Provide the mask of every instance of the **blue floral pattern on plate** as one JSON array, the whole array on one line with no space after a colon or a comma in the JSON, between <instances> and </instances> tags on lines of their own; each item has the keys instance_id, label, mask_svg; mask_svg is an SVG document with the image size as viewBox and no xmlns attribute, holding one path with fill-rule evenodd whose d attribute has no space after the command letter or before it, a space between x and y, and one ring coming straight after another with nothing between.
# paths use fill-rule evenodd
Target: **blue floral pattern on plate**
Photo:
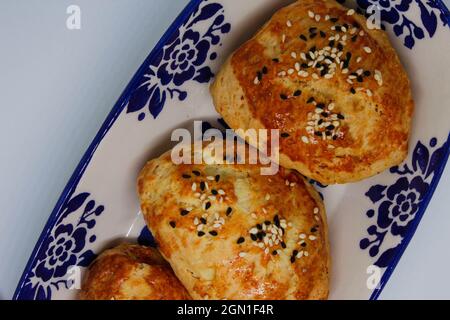
<instances>
[{"instance_id":1,"label":"blue floral pattern on plate","mask_svg":"<svg viewBox=\"0 0 450 320\"><path fill-rule=\"evenodd\" d=\"M87 247L97 239L93 231L96 224L96 218L104 212L104 206L96 204L95 200L88 200L90 193L81 193L70 199L61 211L62 213L55 224L51 231L42 244L35 258L30 272L25 279L25 285L20 292L18 299L35 299L44 300L51 299L53 291L62 288L68 289L72 287L78 279L73 279L74 272L73 267L87 267L96 257L95 253ZM80 217L74 221L73 217Z\"/></svg>"},{"instance_id":2,"label":"blue floral pattern on plate","mask_svg":"<svg viewBox=\"0 0 450 320\"><path fill-rule=\"evenodd\" d=\"M217 53L213 51L214 46L220 45L221 36L229 32L231 28L230 24L225 22L224 10L221 4L203 1L186 22L174 33L166 44L157 52L156 57L150 64L146 73L142 78L138 87L131 95L127 107L127 113L138 113L139 122L144 120L148 111L155 119L163 109L167 99L177 98L181 101L185 100L189 94L182 88L187 81L194 81L198 83L208 83L214 75L207 63L217 58ZM204 30L205 23L209 26Z\"/></svg>"},{"instance_id":3,"label":"blue floral pattern on plate","mask_svg":"<svg viewBox=\"0 0 450 320\"><path fill-rule=\"evenodd\" d=\"M356 0L358 7L365 11L373 12L373 9L377 9L381 14L381 19L383 23L392 25L394 33L398 37L403 37L404 45L411 49L415 46L416 40L422 40L428 35L429 39L435 35L439 22L444 26L449 26L450 17L448 12L439 0ZM415 13L420 11L420 16Z\"/></svg>"},{"instance_id":4,"label":"blue floral pattern on plate","mask_svg":"<svg viewBox=\"0 0 450 320\"><path fill-rule=\"evenodd\" d=\"M378 184L371 187L365 195L369 198L373 205L366 213L373 223L367 230L368 236L360 241L360 248L364 250L368 250L370 256L376 259L374 265L383 268L389 266L398 250L400 249L402 240L408 232L415 218L422 201L428 192L431 181L436 171L441 166L448 148L447 143L436 149L437 142L437 138L432 138L429 143L428 147L419 141L414 149L411 163L391 168L390 171L396 179L391 185L384 185Z\"/></svg>"}]
</instances>

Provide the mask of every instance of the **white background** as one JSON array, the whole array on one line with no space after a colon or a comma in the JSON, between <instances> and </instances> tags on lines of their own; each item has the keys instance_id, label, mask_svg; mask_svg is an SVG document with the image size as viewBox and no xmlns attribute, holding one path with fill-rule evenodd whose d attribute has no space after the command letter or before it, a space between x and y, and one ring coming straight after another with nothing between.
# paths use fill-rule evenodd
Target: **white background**
<instances>
[{"instance_id":1,"label":"white background","mask_svg":"<svg viewBox=\"0 0 450 320\"><path fill-rule=\"evenodd\" d=\"M43 227L67 181L108 113L131 78L166 29L186 4L188 0L0 0L0 151L0 299L10 299L20 276ZM450 169L447 168L433 199L411 243L381 296L385 299L450 299L450 279L448 275L450 232L450 211L448 206L450 183ZM71 31L66 28L66 8L72 4L80 5L82 12L82 30ZM449 6L450 0L443 0Z\"/></svg>"}]
</instances>

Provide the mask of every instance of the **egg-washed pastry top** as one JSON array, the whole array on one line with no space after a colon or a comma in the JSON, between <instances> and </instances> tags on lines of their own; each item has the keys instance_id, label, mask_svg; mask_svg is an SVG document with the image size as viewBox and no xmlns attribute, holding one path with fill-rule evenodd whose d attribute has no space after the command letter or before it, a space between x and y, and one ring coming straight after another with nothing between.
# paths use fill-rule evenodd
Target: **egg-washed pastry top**
<instances>
[{"instance_id":1,"label":"egg-washed pastry top","mask_svg":"<svg viewBox=\"0 0 450 320\"><path fill-rule=\"evenodd\" d=\"M83 283L80 298L84 300L186 300L190 298L186 290L175 276L169 265L162 257L155 248L129 244L123 244L114 248L104 251L91 265L88 270Z\"/></svg>"},{"instance_id":2,"label":"egg-washed pastry top","mask_svg":"<svg viewBox=\"0 0 450 320\"><path fill-rule=\"evenodd\" d=\"M259 165L174 165L168 152L159 158L148 162L139 175L137 186L143 214L163 256L171 265L175 273L194 299L326 299L328 295L329 269L329 253L325 210L320 196L298 172L282 169L275 176L261 176Z\"/></svg>"},{"instance_id":3,"label":"egg-washed pastry top","mask_svg":"<svg viewBox=\"0 0 450 320\"><path fill-rule=\"evenodd\" d=\"M264 128L280 130L280 161L283 166L296 169L303 174L324 184L345 183L369 177L403 161L407 154L410 123L413 111L413 101L408 78L384 31L368 28L364 17L332 0L302 0L280 10L272 18L255 36L236 51L223 66L211 88L213 99L217 110L233 129Z\"/></svg>"}]
</instances>

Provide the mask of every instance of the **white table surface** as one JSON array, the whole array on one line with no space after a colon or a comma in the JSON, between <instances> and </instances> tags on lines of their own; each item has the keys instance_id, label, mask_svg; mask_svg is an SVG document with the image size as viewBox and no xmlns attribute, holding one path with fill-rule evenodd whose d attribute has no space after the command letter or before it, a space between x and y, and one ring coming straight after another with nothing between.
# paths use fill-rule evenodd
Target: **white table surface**
<instances>
[{"instance_id":1,"label":"white table surface","mask_svg":"<svg viewBox=\"0 0 450 320\"><path fill-rule=\"evenodd\" d=\"M63 188L101 124L132 76L172 21L185 5L186 0L0 0L0 102L2 114L0 121L0 299L10 299L38 237ZM450 242L450 211L448 206L450 185L450 171L448 167L422 222L381 297L385 299L450 299L448 268L450 257L448 246ZM79 5L82 13L81 30L69 31L66 27L66 8L73 3ZM450 6L450 0L443 1Z\"/></svg>"}]
</instances>

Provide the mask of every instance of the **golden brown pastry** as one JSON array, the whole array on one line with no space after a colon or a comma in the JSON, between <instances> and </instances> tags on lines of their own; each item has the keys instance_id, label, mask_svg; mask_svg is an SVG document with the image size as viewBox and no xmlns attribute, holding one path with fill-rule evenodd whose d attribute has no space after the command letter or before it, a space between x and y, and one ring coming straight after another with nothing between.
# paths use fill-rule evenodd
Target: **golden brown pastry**
<instances>
[{"instance_id":1,"label":"golden brown pastry","mask_svg":"<svg viewBox=\"0 0 450 320\"><path fill-rule=\"evenodd\" d=\"M86 300L186 300L190 298L185 289L175 276L168 263L164 260L156 249L137 245L123 244L115 248L103 252L90 266L81 291L80 298Z\"/></svg>"},{"instance_id":2,"label":"golden brown pastry","mask_svg":"<svg viewBox=\"0 0 450 320\"><path fill-rule=\"evenodd\" d=\"M324 184L345 183L369 177L403 161L407 154L410 125L413 109L413 102L408 78L384 31L368 29L365 18L331 0L302 0L280 10L254 37L235 52L224 65L211 88L213 99L217 110L233 129L263 128L280 130L280 162L284 167L296 169L303 174Z\"/></svg>"},{"instance_id":3,"label":"golden brown pastry","mask_svg":"<svg viewBox=\"0 0 450 320\"><path fill-rule=\"evenodd\" d=\"M260 165L191 165L185 164L173 165L169 152L149 162L141 171L138 181L138 192L144 217L159 246L159 250L171 265L175 273L194 299L326 299L329 291L329 252L325 211L321 198L311 185L297 172L280 168L278 174L271 176L260 176Z\"/></svg>"}]
</instances>

